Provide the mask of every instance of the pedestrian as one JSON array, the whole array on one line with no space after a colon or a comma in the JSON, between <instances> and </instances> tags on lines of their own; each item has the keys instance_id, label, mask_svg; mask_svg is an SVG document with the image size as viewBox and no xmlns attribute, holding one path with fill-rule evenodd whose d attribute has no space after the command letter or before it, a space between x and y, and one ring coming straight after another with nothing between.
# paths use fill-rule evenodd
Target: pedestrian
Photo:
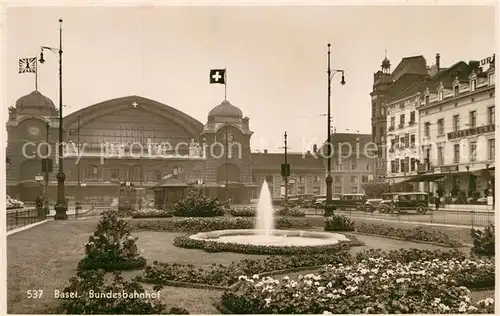
<instances>
[{"instance_id":1,"label":"pedestrian","mask_svg":"<svg viewBox=\"0 0 500 316\"><path fill-rule=\"evenodd\" d=\"M436 191L435 198L435 209L436 211L439 210L440 202L440 197L438 193Z\"/></svg>"}]
</instances>

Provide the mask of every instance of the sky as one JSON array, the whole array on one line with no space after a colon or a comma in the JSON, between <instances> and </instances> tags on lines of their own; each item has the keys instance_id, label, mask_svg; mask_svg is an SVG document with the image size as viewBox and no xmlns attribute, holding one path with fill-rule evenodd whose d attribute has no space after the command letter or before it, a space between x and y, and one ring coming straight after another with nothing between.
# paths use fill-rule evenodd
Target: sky
<instances>
[{"instance_id":1,"label":"sky","mask_svg":"<svg viewBox=\"0 0 500 316\"><path fill-rule=\"evenodd\" d=\"M494 8L483 6L342 6L302 7L169 7L115 8L91 7L43 8L29 7L7 8L5 72L6 86L5 100L10 107L20 97L34 90L34 74L18 74L18 59L38 55L41 46L59 46L59 18L63 18L63 91L64 115L99 102L124 96L137 95L164 103L188 114L201 122L206 123L208 112L224 99L224 85L209 85L209 69L227 68L227 99L250 118L250 129L254 131L251 144L253 150L283 151L283 133L287 131L289 150L297 152L307 150L324 141L327 135L326 117L321 115L327 113L327 43L331 43L331 69L345 69L346 86L340 86L340 75L336 75L332 82L331 109L336 132L371 133L371 93L374 72L378 71L386 49L393 70L404 56L424 55L430 67L434 62L436 53L440 53L442 68L461 60L479 60L492 55L496 46ZM57 58L48 52L44 56L47 62L38 67L38 90L58 104ZM4 106L4 123L9 111Z\"/></svg>"}]
</instances>

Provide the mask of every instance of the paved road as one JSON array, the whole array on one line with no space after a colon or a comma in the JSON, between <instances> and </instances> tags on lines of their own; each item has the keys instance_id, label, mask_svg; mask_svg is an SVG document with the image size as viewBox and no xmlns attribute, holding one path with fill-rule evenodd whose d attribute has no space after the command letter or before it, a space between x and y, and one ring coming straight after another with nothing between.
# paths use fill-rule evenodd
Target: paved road
<instances>
[{"instance_id":1,"label":"paved road","mask_svg":"<svg viewBox=\"0 0 500 316\"><path fill-rule=\"evenodd\" d=\"M393 214L369 213L354 211L336 211L337 213L354 217L365 218L375 218L396 221L404 221L421 222L441 224L447 224L473 226L486 226L490 222L494 223L495 219L495 213L490 211L471 211L443 210L433 211L423 215L411 214L401 214L397 215ZM322 210L304 209L307 215L323 215Z\"/></svg>"}]
</instances>

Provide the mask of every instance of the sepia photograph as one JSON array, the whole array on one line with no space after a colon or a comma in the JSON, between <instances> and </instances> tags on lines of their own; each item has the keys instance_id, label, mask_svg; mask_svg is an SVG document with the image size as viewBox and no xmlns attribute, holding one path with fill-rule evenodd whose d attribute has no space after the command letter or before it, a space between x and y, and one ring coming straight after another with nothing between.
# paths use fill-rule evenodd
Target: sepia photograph
<instances>
[{"instance_id":1,"label":"sepia photograph","mask_svg":"<svg viewBox=\"0 0 500 316\"><path fill-rule=\"evenodd\" d=\"M26 3L12 1L1 7L2 118L5 161L5 313L11 314L495 314L495 170L496 166L495 57L498 46L498 2L439 5L331 2L323 5L266 3L218 5L208 2L183 6L165 1L112 4Z\"/></svg>"}]
</instances>

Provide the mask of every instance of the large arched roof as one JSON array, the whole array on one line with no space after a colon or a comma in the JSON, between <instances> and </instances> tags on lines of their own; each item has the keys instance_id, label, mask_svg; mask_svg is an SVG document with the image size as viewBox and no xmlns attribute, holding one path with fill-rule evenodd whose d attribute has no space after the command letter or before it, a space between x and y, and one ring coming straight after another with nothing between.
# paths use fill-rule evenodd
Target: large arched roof
<instances>
[{"instance_id":1,"label":"large arched roof","mask_svg":"<svg viewBox=\"0 0 500 316\"><path fill-rule=\"evenodd\" d=\"M64 118L64 128L67 130L72 129L76 129L78 124L78 118L80 118L80 125L82 126L105 115L109 115L117 112L132 108L134 108L134 103L137 103L136 107L150 113L154 116L160 117L164 117L165 119L175 123L182 127L190 134L194 137L200 135L203 129L203 124L192 117L172 107L150 99L134 95L109 100L92 105L72 113Z\"/></svg>"}]
</instances>

